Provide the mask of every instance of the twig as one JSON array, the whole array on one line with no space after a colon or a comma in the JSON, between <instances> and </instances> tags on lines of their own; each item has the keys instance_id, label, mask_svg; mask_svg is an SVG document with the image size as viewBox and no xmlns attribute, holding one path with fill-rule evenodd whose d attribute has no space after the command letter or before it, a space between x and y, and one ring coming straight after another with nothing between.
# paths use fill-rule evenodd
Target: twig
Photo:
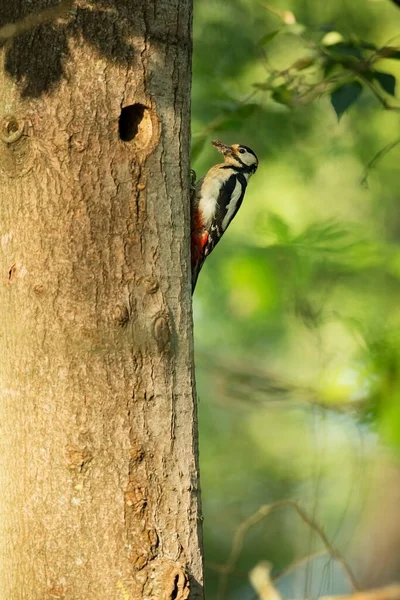
<instances>
[{"instance_id":1,"label":"twig","mask_svg":"<svg viewBox=\"0 0 400 600\"><path fill-rule=\"evenodd\" d=\"M296 23L296 19L294 13L288 10L279 10L263 2L261 5L264 8L270 13L277 17L285 24L294 24Z\"/></svg>"},{"instance_id":2,"label":"twig","mask_svg":"<svg viewBox=\"0 0 400 600\"><path fill-rule=\"evenodd\" d=\"M400 144L400 138L397 139L383 147L371 160L367 165L365 169L364 173L360 181L360 184L365 187L368 187L368 180L369 172L395 147Z\"/></svg>"},{"instance_id":3,"label":"twig","mask_svg":"<svg viewBox=\"0 0 400 600\"><path fill-rule=\"evenodd\" d=\"M355 577L350 567L338 550L331 544L321 526L304 511L297 502L290 500L284 500L276 503L261 506L259 509L239 525L234 536L230 555L225 564L220 567L220 575L218 597L221 600L225 597L228 581L228 577L233 570L242 550L244 540L248 530L269 515L272 511L283 509L288 507L294 509L302 520L313 530L317 533L328 552L342 567L354 591L358 590L358 585Z\"/></svg>"},{"instance_id":4,"label":"twig","mask_svg":"<svg viewBox=\"0 0 400 600\"><path fill-rule=\"evenodd\" d=\"M267 561L261 561L253 567L249 573L249 579L252 586L256 592L258 600L282 600L282 598L278 590L277 590L271 577L272 564Z\"/></svg>"},{"instance_id":5,"label":"twig","mask_svg":"<svg viewBox=\"0 0 400 600\"><path fill-rule=\"evenodd\" d=\"M317 551L304 557L298 559L292 562L286 567L280 571L278 575L273 580L276 585L282 578L283 578L301 566L305 564L320 557L329 555L329 553L326 549L324 550Z\"/></svg>"},{"instance_id":6,"label":"twig","mask_svg":"<svg viewBox=\"0 0 400 600\"><path fill-rule=\"evenodd\" d=\"M385 110L400 111L400 106L393 105L386 101L386 100L378 91L375 87L374 84L365 77L360 74L359 72L355 72L359 77L362 81L364 83L368 86L379 102Z\"/></svg>"},{"instance_id":7,"label":"twig","mask_svg":"<svg viewBox=\"0 0 400 600\"><path fill-rule=\"evenodd\" d=\"M218 116L199 132L191 136L195 139L200 139L212 134L219 128L223 125L227 118L226 113L222 116ZM236 107L232 112L234 113L238 108L247 103L255 97L259 92L259 90L253 90L245 96L242 100L238 101Z\"/></svg>"},{"instance_id":8,"label":"twig","mask_svg":"<svg viewBox=\"0 0 400 600\"><path fill-rule=\"evenodd\" d=\"M351 595L343 596L326 596L321 598L320 600L400 600L400 584L392 584L387 586L370 590L359 592Z\"/></svg>"}]
</instances>

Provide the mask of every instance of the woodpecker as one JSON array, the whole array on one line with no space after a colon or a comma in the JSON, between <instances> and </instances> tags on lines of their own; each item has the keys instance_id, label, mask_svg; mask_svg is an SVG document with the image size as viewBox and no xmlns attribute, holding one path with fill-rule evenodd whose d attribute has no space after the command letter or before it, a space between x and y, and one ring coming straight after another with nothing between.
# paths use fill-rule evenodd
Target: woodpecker
<instances>
[{"instance_id":1,"label":"woodpecker","mask_svg":"<svg viewBox=\"0 0 400 600\"><path fill-rule=\"evenodd\" d=\"M207 256L212 252L241 206L249 178L256 172L258 165L258 159L253 150L246 146L238 144L226 145L219 141L212 141L212 145L224 156L224 162L211 168L205 176L200 179L192 189L191 208L191 252L192 274L192 294L194 291L199 273Z\"/></svg>"}]
</instances>

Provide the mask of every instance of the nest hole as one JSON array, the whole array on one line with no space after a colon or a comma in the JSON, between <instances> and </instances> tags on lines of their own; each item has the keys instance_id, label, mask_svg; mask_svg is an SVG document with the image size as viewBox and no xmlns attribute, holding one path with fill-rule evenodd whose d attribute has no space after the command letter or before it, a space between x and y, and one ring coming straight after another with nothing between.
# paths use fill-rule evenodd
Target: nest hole
<instances>
[{"instance_id":1,"label":"nest hole","mask_svg":"<svg viewBox=\"0 0 400 600\"><path fill-rule=\"evenodd\" d=\"M135 138L146 137L148 136L143 136L144 132L145 134L146 124L149 118L147 107L139 103L134 103L136 104L129 105L122 108L119 120L119 135L121 140L127 142L133 141Z\"/></svg>"}]
</instances>

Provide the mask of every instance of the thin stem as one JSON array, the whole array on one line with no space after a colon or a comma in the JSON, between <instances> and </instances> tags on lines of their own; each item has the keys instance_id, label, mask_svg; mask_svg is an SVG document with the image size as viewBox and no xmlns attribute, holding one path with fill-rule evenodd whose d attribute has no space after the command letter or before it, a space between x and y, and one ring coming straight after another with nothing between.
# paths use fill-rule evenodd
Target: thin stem
<instances>
[{"instance_id":1,"label":"thin stem","mask_svg":"<svg viewBox=\"0 0 400 600\"><path fill-rule=\"evenodd\" d=\"M400 138L397 139L383 147L371 160L367 165L365 169L364 173L361 179L360 184L363 186L368 187L368 177L371 170L393 149L400 144Z\"/></svg>"},{"instance_id":2,"label":"thin stem","mask_svg":"<svg viewBox=\"0 0 400 600\"><path fill-rule=\"evenodd\" d=\"M274 511L290 507L295 510L303 522L307 524L319 537L329 553L342 567L354 591L358 590L358 585L351 568L341 554L330 542L321 526L303 510L297 502L290 500L284 500L279 502L262 506L254 513L239 525L234 536L230 555L225 564L220 566L220 576L218 597L221 600L225 599L229 575L231 574L241 553L245 537L249 529L258 523Z\"/></svg>"},{"instance_id":3,"label":"thin stem","mask_svg":"<svg viewBox=\"0 0 400 600\"><path fill-rule=\"evenodd\" d=\"M362 81L364 83L368 86L382 106L386 110L400 111L400 106L397 106L389 104L386 100L378 91L371 81L370 81L365 77L364 77L359 73L355 72Z\"/></svg>"}]
</instances>

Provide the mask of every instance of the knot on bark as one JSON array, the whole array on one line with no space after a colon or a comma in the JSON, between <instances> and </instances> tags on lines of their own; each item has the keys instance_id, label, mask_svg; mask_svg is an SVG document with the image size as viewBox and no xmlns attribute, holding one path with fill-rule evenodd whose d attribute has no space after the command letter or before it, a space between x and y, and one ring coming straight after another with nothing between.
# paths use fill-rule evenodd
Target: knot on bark
<instances>
[{"instance_id":1,"label":"knot on bark","mask_svg":"<svg viewBox=\"0 0 400 600\"><path fill-rule=\"evenodd\" d=\"M62 584L56 584L58 585L53 585L49 591L48 590L48 595L52 598L61 600L65 598L66 590L64 585Z\"/></svg>"},{"instance_id":2,"label":"knot on bark","mask_svg":"<svg viewBox=\"0 0 400 600\"><path fill-rule=\"evenodd\" d=\"M156 278L152 276L147 276L143 278L143 280L147 293L151 294L155 294L159 289L159 284Z\"/></svg>"},{"instance_id":3,"label":"knot on bark","mask_svg":"<svg viewBox=\"0 0 400 600\"><path fill-rule=\"evenodd\" d=\"M150 563L146 569L146 576L147 580L144 589L145 596L153 600L186 600L189 596L190 590L190 586L188 577L183 566L178 563L166 558L157 558Z\"/></svg>"},{"instance_id":4,"label":"knot on bark","mask_svg":"<svg viewBox=\"0 0 400 600\"><path fill-rule=\"evenodd\" d=\"M27 132L27 123L23 120L18 120L15 116L9 115L4 117L0 125L0 139L5 146L4 150L0 153L0 170L8 177L14 178L21 177L30 171L33 165L34 157L34 151Z\"/></svg>"},{"instance_id":5,"label":"knot on bark","mask_svg":"<svg viewBox=\"0 0 400 600\"><path fill-rule=\"evenodd\" d=\"M132 470L133 472L133 467L138 465L139 464L143 461L145 455L145 451L141 444L135 440L131 442L130 453L130 468L132 465ZM130 471L131 473L131 468Z\"/></svg>"},{"instance_id":6,"label":"knot on bark","mask_svg":"<svg viewBox=\"0 0 400 600\"><path fill-rule=\"evenodd\" d=\"M0 133L0 137L3 142L7 144L11 144L19 140L25 132L26 128L26 124L23 120L18 121L16 117L8 115L9 116L4 117L1 126Z\"/></svg>"},{"instance_id":7,"label":"knot on bark","mask_svg":"<svg viewBox=\"0 0 400 600\"><path fill-rule=\"evenodd\" d=\"M93 457L90 451L86 447L82 448L76 447L77 446L68 445L65 450L66 460L67 465L69 469L81 471L91 461Z\"/></svg>"},{"instance_id":8,"label":"knot on bark","mask_svg":"<svg viewBox=\"0 0 400 600\"><path fill-rule=\"evenodd\" d=\"M25 277L28 273L26 267L18 263L13 263L9 269L8 272L8 281L10 284L15 282L15 280L19 278L21 279Z\"/></svg>"},{"instance_id":9,"label":"knot on bark","mask_svg":"<svg viewBox=\"0 0 400 600\"><path fill-rule=\"evenodd\" d=\"M169 318L167 314L163 313L159 313L155 318L153 324L153 334L157 344L158 349L160 353L168 353L170 349L171 341L171 327Z\"/></svg>"},{"instance_id":10,"label":"knot on bark","mask_svg":"<svg viewBox=\"0 0 400 600\"><path fill-rule=\"evenodd\" d=\"M189 581L185 572L180 566L174 566L171 570L167 575L165 581L165 600L185 600L189 597L190 589Z\"/></svg>"}]
</instances>

